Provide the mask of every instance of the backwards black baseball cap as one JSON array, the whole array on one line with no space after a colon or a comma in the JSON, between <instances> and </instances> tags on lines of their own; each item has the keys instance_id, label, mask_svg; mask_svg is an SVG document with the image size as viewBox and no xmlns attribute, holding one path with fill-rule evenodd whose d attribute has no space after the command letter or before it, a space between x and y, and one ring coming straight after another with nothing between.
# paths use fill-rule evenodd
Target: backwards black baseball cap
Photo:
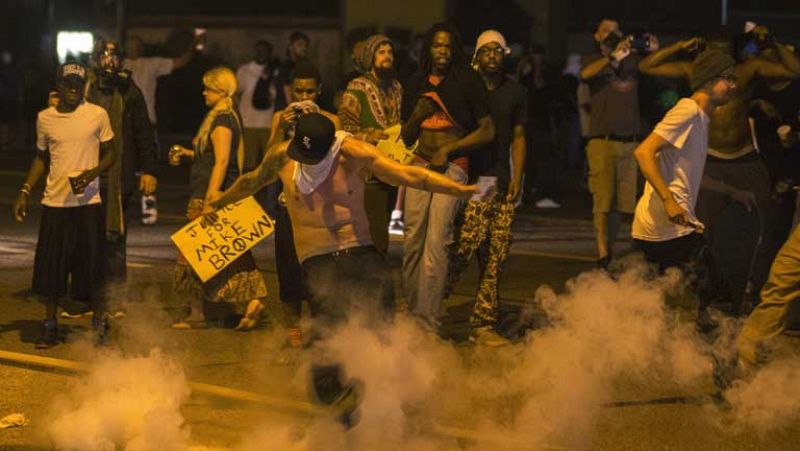
<instances>
[{"instance_id":1,"label":"backwards black baseball cap","mask_svg":"<svg viewBox=\"0 0 800 451\"><path fill-rule=\"evenodd\" d=\"M319 112L300 115L297 120L295 130L295 134L288 148L287 153L290 158L300 163L314 165L318 163L326 157L331 147L335 140L335 127L332 121Z\"/></svg>"},{"instance_id":2,"label":"backwards black baseball cap","mask_svg":"<svg viewBox=\"0 0 800 451\"><path fill-rule=\"evenodd\" d=\"M66 82L72 85L83 86L86 82L86 69L82 64L69 62L71 63L63 63L58 69L56 78L58 82Z\"/></svg>"}]
</instances>

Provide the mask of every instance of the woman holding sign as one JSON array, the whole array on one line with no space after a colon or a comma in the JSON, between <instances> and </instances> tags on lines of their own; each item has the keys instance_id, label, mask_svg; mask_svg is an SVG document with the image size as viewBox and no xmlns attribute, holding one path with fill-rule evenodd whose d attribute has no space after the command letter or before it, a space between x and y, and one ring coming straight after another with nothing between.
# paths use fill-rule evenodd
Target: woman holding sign
<instances>
[{"instance_id":1,"label":"woman holding sign","mask_svg":"<svg viewBox=\"0 0 800 451\"><path fill-rule=\"evenodd\" d=\"M170 151L170 164L179 165L183 156L192 159L190 178L190 199L187 209L187 219L191 221L212 210L207 204L231 185L241 174L244 153L241 119L234 106L233 96L237 90L236 76L229 68L219 66L206 72L203 77L205 102L210 108L193 140L194 150L175 145ZM229 314L242 315L236 330L249 330L253 328L264 307L267 290L265 281L249 250L205 283L200 280L183 255L179 254L174 277L174 288L180 299L179 311L181 315L171 327L181 329L192 328L187 319L191 311L191 300L199 298L203 300L205 319L222 318Z\"/></svg>"}]
</instances>

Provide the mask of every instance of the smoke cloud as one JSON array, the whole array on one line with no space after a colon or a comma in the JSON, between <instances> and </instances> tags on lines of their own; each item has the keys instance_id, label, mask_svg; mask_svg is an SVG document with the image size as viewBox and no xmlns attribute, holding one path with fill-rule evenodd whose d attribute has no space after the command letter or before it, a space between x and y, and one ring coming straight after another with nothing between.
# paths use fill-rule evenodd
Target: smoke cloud
<instances>
[{"instance_id":1,"label":"smoke cloud","mask_svg":"<svg viewBox=\"0 0 800 451\"><path fill-rule=\"evenodd\" d=\"M148 355L140 357L125 357L119 354L110 353L99 356L89 374L77 384L69 395L56 401L53 417L47 429L47 434L55 448L69 450L110 450L119 449L129 451L179 450L187 447L189 432L179 408L189 398L190 390L181 366L158 349L154 349Z\"/></svg>"},{"instance_id":2,"label":"smoke cloud","mask_svg":"<svg viewBox=\"0 0 800 451\"><path fill-rule=\"evenodd\" d=\"M725 397L732 407L732 414L737 424L741 426L754 428L759 431L766 432L781 429L794 423L800 415L800 358L777 360L769 363L759 370L751 379L736 381L730 389L726 392Z\"/></svg>"},{"instance_id":3,"label":"smoke cloud","mask_svg":"<svg viewBox=\"0 0 800 451\"><path fill-rule=\"evenodd\" d=\"M421 329L410 318L398 314L392 323L378 328L364 318L354 317L301 356L297 369L298 378L286 384L293 391L308 381L307 366L320 357L342 363L346 378L361 380L365 390L355 426L347 431L333 419L300 417L257 424L236 448L240 451L271 449L340 451L473 449L532 450L589 449L601 411L620 397L621 387L658 386L679 394L704 387L711 391L712 356L730 352L735 322L725 321L717 343L703 341L683 311L668 307L665 299L681 292L686 284L677 271L656 278L641 262L633 262L614 279L602 271L585 272L568 282L562 293L543 285L534 295L534 303L546 314L549 324L528 333L521 341L506 347L457 346ZM189 430L179 409L191 393L180 365L156 347L148 353L106 354L98 358L93 370L62 403L47 431L57 448L88 450L122 449L131 450L189 449ZM800 359L784 359L767 365L752 378L738 382L725 394L730 410L708 409L709 415L732 418L735 423L765 431L789 425L800 416ZM136 349L137 339L153 346L152 334L141 331L127 333L128 349ZM263 343L246 352L260 354L276 351Z\"/></svg>"}]
</instances>

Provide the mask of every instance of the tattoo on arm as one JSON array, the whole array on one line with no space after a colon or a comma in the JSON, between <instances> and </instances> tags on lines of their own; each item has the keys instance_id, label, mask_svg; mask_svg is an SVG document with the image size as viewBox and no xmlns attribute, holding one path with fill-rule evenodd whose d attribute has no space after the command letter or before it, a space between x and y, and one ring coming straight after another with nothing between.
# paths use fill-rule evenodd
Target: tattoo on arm
<instances>
[{"instance_id":1,"label":"tattoo on arm","mask_svg":"<svg viewBox=\"0 0 800 451\"><path fill-rule=\"evenodd\" d=\"M242 199L252 195L265 186L276 181L281 170L285 166L288 161L288 157L284 149L276 149L275 151L269 152L265 155L264 159L258 168L243 175L236 180L231 187L226 190L218 199L212 202L212 206L217 208Z\"/></svg>"}]
</instances>

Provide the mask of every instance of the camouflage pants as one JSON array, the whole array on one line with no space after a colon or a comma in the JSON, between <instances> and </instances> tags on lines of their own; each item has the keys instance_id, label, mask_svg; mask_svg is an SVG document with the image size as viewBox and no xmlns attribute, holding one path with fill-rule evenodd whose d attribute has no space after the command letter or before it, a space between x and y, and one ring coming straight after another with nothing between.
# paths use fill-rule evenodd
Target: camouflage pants
<instances>
[{"instance_id":1,"label":"camouflage pants","mask_svg":"<svg viewBox=\"0 0 800 451\"><path fill-rule=\"evenodd\" d=\"M498 195L489 202L467 202L456 236L457 237L450 250L450 260L447 293L451 292L463 271L477 252L480 273L479 286L470 322L473 327L493 326L497 320L499 293L498 285L500 273L507 257L512 240L511 226L514 214L514 204L505 200L505 195Z\"/></svg>"}]
</instances>

